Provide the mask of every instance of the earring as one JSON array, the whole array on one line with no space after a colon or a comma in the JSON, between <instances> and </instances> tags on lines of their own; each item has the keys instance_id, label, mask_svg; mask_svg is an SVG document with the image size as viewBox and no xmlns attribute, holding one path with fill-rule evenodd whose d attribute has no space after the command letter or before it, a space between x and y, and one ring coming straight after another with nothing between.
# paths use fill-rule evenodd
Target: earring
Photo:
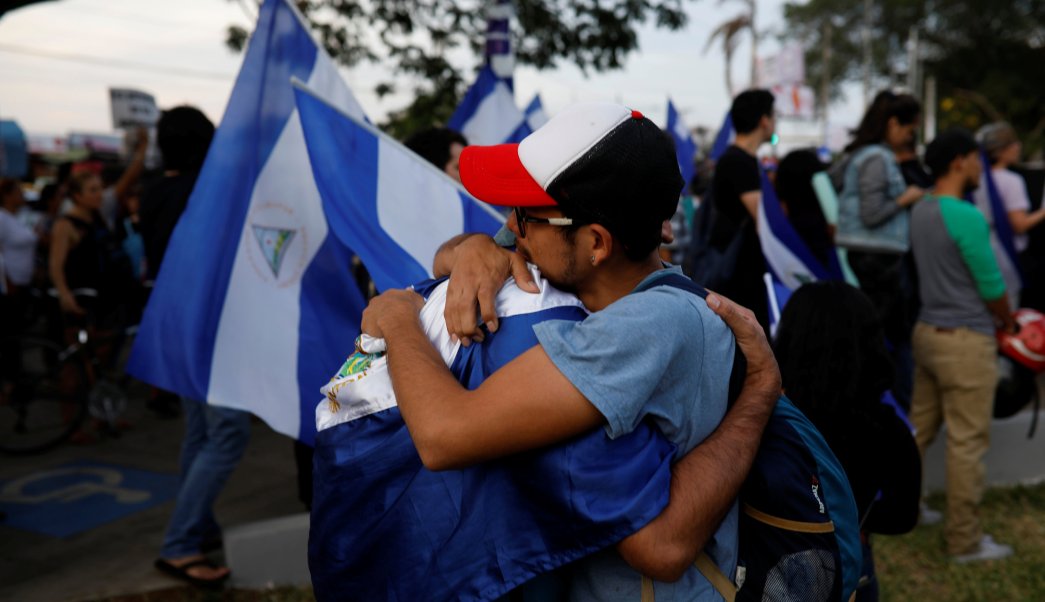
<instances>
[{"instance_id":1,"label":"earring","mask_svg":"<svg viewBox=\"0 0 1045 602\"><path fill-rule=\"evenodd\" d=\"M590 257L591 264L594 266L596 262L596 259L594 255Z\"/></svg>"}]
</instances>

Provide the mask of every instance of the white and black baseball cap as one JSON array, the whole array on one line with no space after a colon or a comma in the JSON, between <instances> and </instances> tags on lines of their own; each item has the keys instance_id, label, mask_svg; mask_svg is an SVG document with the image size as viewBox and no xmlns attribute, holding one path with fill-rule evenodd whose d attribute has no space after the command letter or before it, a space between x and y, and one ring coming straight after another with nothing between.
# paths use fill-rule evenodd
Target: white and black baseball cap
<instances>
[{"instance_id":1,"label":"white and black baseball cap","mask_svg":"<svg viewBox=\"0 0 1045 602\"><path fill-rule=\"evenodd\" d=\"M585 223L601 223L627 246L657 247L662 222L674 215L683 183L671 139L639 112L615 103L597 102L572 105L558 114L520 143L491 146L469 146L461 153L460 170L463 184L476 198L494 205L532 207L558 206L568 216Z\"/></svg>"}]
</instances>

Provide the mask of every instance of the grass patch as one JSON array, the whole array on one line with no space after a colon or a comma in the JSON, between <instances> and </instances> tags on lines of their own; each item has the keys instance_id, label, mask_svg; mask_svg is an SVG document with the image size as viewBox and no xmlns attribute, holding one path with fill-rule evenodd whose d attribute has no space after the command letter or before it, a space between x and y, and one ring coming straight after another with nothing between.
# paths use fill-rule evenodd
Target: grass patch
<instances>
[{"instance_id":1,"label":"grass patch","mask_svg":"<svg viewBox=\"0 0 1045 602\"><path fill-rule=\"evenodd\" d=\"M1004 560L960 565L951 562L946 553L942 525L920 526L905 536L875 536L873 540L882 602L914 600L925 601L945 600L954 602L1021 601L1045 601L1045 484L1035 486L991 489L987 491L981 511L985 532L992 534L996 541L1014 546L1014 555ZM945 508L944 495L935 493L929 500L930 506L937 509Z\"/></svg>"}]
</instances>

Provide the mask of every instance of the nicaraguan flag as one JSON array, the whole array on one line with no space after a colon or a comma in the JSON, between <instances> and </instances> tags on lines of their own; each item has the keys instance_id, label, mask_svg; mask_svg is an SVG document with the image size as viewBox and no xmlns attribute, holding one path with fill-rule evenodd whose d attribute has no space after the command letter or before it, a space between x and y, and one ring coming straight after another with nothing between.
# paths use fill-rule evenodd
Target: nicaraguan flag
<instances>
[{"instance_id":1,"label":"nicaraguan flag","mask_svg":"<svg viewBox=\"0 0 1045 602\"><path fill-rule=\"evenodd\" d=\"M768 268L775 280L793 291L804 283L819 280L845 280L835 253L829 254L830 265L825 266L818 261L787 219L780 204L775 192L764 171L761 171L762 195L757 222L757 229L764 257Z\"/></svg>"},{"instance_id":2,"label":"nicaraguan flag","mask_svg":"<svg viewBox=\"0 0 1045 602\"><path fill-rule=\"evenodd\" d=\"M983 176L985 184L985 190L992 216L991 220L996 238L996 244L991 246L1000 247L1000 252L994 251L999 263L1004 262L1008 264L1001 267L1003 274L1010 275L1016 279L1021 288L1024 280L1020 266L1018 253L1015 246L1015 236L1008 215L994 179L990 162L986 153L981 150L981 160L983 164Z\"/></svg>"},{"instance_id":3,"label":"nicaraguan flag","mask_svg":"<svg viewBox=\"0 0 1045 602\"><path fill-rule=\"evenodd\" d=\"M296 100L313 173L331 231L343 244L355 249L378 289L401 288L430 277L435 254L441 244L452 237L465 232L496 234L505 220L495 209L469 196L458 183L405 147L363 120L323 100L311 90L297 83Z\"/></svg>"},{"instance_id":4,"label":"nicaraguan flag","mask_svg":"<svg viewBox=\"0 0 1045 602\"><path fill-rule=\"evenodd\" d=\"M532 100L524 111L528 125L531 130L535 131L547 122L549 118L544 110L540 94L535 94Z\"/></svg>"},{"instance_id":5,"label":"nicaraguan flag","mask_svg":"<svg viewBox=\"0 0 1045 602\"><path fill-rule=\"evenodd\" d=\"M469 89L448 122L448 127L462 133L470 144L485 145L519 142L533 131L528 122L527 115L515 104L513 83L514 55L510 42L510 20L514 12L511 0L497 0L487 11L487 25L485 63L475 82Z\"/></svg>"},{"instance_id":6,"label":"nicaraguan flag","mask_svg":"<svg viewBox=\"0 0 1045 602\"><path fill-rule=\"evenodd\" d=\"M315 485L309 542L309 566L317 600L491 600L539 575L616 543L654 518L667 503L673 446L646 422L630 434L610 441L602 428L560 445L480 464L467 469L433 472L424 468L400 415L383 356L354 352L323 391L327 398L316 409ZM524 293L510 280L497 295L496 309L501 326L482 343L464 347L450 339L443 320L446 281L424 283L414 288L427 299L419 317L427 335L455 377L472 390L490 374L537 343L532 325L550 319L581 320L587 314L576 298L554 290L534 271L540 294Z\"/></svg>"},{"instance_id":7,"label":"nicaraguan flag","mask_svg":"<svg viewBox=\"0 0 1045 602\"><path fill-rule=\"evenodd\" d=\"M364 301L351 272L352 250L330 233L310 166L290 81L292 76L306 82L334 106L361 119L363 112L329 58L313 41L296 9L286 0L266 0L224 115L186 209L172 235L129 362L128 371L144 381L191 398L253 412L276 430L310 443L314 436L315 388L340 361L345 339L356 335Z\"/></svg>"},{"instance_id":8,"label":"nicaraguan flag","mask_svg":"<svg viewBox=\"0 0 1045 602\"><path fill-rule=\"evenodd\" d=\"M713 143L710 157L713 161L717 161L728 148L734 138L734 129L730 112L727 112L720 128Z\"/></svg>"},{"instance_id":9,"label":"nicaraguan flag","mask_svg":"<svg viewBox=\"0 0 1045 602\"><path fill-rule=\"evenodd\" d=\"M532 132L525 115L516 105L510 79L499 78L490 66L486 64L480 71L476 81L468 91L448 122L449 127L462 133L470 144L485 145L519 142Z\"/></svg>"},{"instance_id":10,"label":"nicaraguan flag","mask_svg":"<svg viewBox=\"0 0 1045 602\"><path fill-rule=\"evenodd\" d=\"M667 130L675 145L675 150L680 169L685 185L684 189L688 190L695 171L695 159L697 151L697 146L689 130L686 126L670 98L667 105Z\"/></svg>"}]
</instances>

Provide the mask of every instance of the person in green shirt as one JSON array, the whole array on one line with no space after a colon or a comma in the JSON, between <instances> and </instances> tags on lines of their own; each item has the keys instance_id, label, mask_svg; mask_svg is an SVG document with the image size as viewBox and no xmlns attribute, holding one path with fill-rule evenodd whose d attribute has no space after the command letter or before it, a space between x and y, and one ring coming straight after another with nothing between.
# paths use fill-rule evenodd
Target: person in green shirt
<instances>
[{"instance_id":1,"label":"person in green shirt","mask_svg":"<svg viewBox=\"0 0 1045 602\"><path fill-rule=\"evenodd\" d=\"M1012 553L1012 547L997 543L983 531L976 511L982 498L985 468L982 460L988 448L994 391L997 383L995 329L1015 330L1007 299L1005 284L990 245L988 224L974 205L961 199L978 185L982 169L975 140L965 130L950 130L937 137L927 148L925 160L935 179L934 189L911 212L911 242L918 273L922 305L912 339L915 364L914 386L910 419L916 429L916 438L922 458L944 422L947 426L946 467L947 519L944 530L948 552L956 563L1001 559Z\"/></svg>"}]
</instances>

